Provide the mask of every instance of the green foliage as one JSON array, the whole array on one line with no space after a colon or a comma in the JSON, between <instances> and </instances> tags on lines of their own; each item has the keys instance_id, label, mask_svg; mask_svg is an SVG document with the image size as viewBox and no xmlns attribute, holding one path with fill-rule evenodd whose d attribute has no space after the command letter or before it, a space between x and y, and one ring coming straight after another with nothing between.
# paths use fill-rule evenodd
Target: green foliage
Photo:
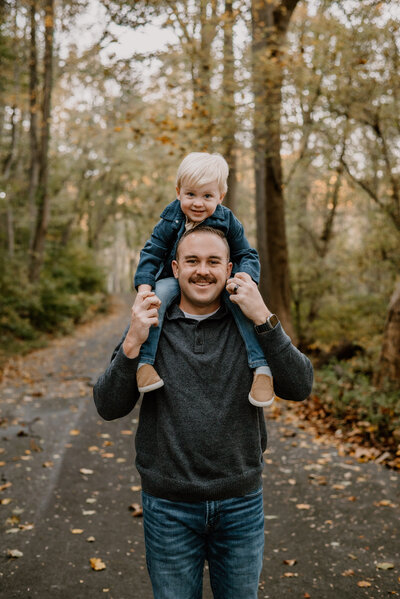
<instances>
[{"instance_id":1,"label":"green foliage","mask_svg":"<svg viewBox=\"0 0 400 599\"><path fill-rule=\"evenodd\" d=\"M364 439L378 445L395 447L398 442L397 438L400 433L400 404L398 400L398 391L388 384L379 389L374 386L372 380L372 363L371 356L367 355L357 357L348 362L340 362L332 363L317 371L314 389L314 393L319 399L326 415L335 419L337 428L350 428L359 427L360 433Z\"/></svg>"},{"instance_id":2,"label":"green foliage","mask_svg":"<svg viewBox=\"0 0 400 599\"><path fill-rule=\"evenodd\" d=\"M86 248L71 246L62 250L58 249L48 253L46 265L39 283L35 286L29 282L25 266L17 259L4 263L0 275L1 283L0 306L0 341L3 355L7 354L8 348L22 350L37 345L43 333L64 334L70 331L76 323L82 322L91 315L106 308L103 273L96 264L92 253Z\"/></svg>"}]
</instances>

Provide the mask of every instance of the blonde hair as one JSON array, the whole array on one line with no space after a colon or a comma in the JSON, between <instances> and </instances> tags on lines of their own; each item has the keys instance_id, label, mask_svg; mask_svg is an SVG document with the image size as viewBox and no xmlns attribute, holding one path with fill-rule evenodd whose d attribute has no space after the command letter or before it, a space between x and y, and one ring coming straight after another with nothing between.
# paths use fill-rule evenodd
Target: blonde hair
<instances>
[{"instance_id":1,"label":"blonde hair","mask_svg":"<svg viewBox=\"0 0 400 599\"><path fill-rule=\"evenodd\" d=\"M227 163L223 156L218 153L211 154L204 152L192 152L185 157L179 166L176 179L176 186L180 191L182 184L195 186L204 185L214 181L218 182L220 193L226 193L227 189L227 180L229 172L229 168Z\"/></svg>"}]
</instances>

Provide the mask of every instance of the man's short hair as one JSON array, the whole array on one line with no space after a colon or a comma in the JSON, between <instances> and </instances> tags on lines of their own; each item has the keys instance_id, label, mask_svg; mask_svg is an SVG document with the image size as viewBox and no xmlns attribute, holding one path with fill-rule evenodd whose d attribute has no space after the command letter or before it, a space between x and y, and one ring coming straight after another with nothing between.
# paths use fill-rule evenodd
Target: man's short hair
<instances>
[{"instance_id":1,"label":"man's short hair","mask_svg":"<svg viewBox=\"0 0 400 599\"><path fill-rule=\"evenodd\" d=\"M205 233L212 234L220 238L224 243L226 247L227 251L227 260L229 263L230 255L230 248L227 240L225 234L220 230L209 226L203 225L205 226L200 225L195 227L184 232L184 233L179 240L177 245L176 252L176 259L178 259L179 248L182 242L189 236L195 233Z\"/></svg>"},{"instance_id":2,"label":"man's short hair","mask_svg":"<svg viewBox=\"0 0 400 599\"><path fill-rule=\"evenodd\" d=\"M178 168L176 180L176 187L180 190L182 185L195 186L201 186L213 182L217 180L220 193L226 193L227 189L227 180L229 172L229 168L227 163L223 156L218 153L192 152L185 157Z\"/></svg>"}]
</instances>

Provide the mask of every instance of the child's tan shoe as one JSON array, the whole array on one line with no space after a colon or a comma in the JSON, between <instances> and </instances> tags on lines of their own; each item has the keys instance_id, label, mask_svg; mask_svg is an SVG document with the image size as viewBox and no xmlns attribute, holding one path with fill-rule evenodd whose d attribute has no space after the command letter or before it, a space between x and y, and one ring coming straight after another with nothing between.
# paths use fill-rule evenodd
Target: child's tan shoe
<instances>
[{"instance_id":1,"label":"child's tan shoe","mask_svg":"<svg viewBox=\"0 0 400 599\"><path fill-rule=\"evenodd\" d=\"M138 389L140 393L145 393L162 387L164 383L152 365L148 364L143 364L138 368L136 376Z\"/></svg>"},{"instance_id":2,"label":"child's tan shoe","mask_svg":"<svg viewBox=\"0 0 400 599\"><path fill-rule=\"evenodd\" d=\"M272 379L273 378L265 374L259 374L255 373L252 386L248 397L251 404L258 407L264 407L272 404L275 399Z\"/></svg>"}]
</instances>

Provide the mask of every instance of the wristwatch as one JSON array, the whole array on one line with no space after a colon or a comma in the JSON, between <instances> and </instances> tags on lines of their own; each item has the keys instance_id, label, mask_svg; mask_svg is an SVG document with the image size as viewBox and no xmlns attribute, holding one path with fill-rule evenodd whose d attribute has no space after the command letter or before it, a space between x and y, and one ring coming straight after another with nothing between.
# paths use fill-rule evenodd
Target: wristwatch
<instances>
[{"instance_id":1,"label":"wristwatch","mask_svg":"<svg viewBox=\"0 0 400 599\"><path fill-rule=\"evenodd\" d=\"M266 322L260 325L255 325L255 329L257 333L262 333L270 331L275 328L275 326L279 323L279 319L278 318L275 314L271 314L268 318Z\"/></svg>"}]
</instances>

